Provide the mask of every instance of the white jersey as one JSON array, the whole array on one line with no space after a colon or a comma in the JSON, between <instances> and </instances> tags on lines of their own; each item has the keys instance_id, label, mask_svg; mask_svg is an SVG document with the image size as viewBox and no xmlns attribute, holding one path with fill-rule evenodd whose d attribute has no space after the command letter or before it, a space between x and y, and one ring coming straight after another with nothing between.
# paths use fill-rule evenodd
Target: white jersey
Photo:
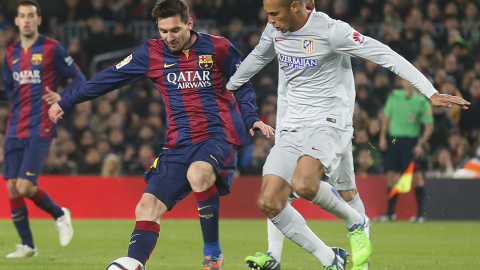
<instances>
[{"instance_id":1,"label":"white jersey","mask_svg":"<svg viewBox=\"0 0 480 270\"><path fill-rule=\"evenodd\" d=\"M333 121L341 126L351 124L355 99L355 89L350 57L357 57L374 62L390 70L410 82L429 98L437 92L425 76L418 71L414 66L387 46L354 30L351 26L344 22L332 19L323 12L312 12L303 27L297 31L283 33L274 29L272 25L268 24L263 33L260 42L244 61L227 85L227 89L234 90L245 83L276 56L285 79L287 90L286 98L288 105L285 115L281 120L282 128L295 128L301 126L316 126L320 124Z\"/></svg>"}]
</instances>

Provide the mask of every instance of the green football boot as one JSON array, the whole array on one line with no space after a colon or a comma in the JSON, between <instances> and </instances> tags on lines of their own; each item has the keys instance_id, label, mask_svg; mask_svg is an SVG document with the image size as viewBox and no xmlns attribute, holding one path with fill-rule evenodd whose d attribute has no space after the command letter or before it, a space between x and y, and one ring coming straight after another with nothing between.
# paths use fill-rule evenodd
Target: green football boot
<instances>
[{"instance_id":1,"label":"green football boot","mask_svg":"<svg viewBox=\"0 0 480 270\"><path fill-rule=\"evenodd\" d=\"M372 252L372 247L371 242L364 229L364 225L360 226L355 226L349 230L348 236L350 239L352 257L352 261L354 266L361 266L368 262L370 256Z\"/></svg>"},{"instance_id":2,"label":"green football boot","mask_svg":"<svg viewBox=\"0 0 480 270\"><path fill-rule=\"evenodd\" d=\"M260 252L256 252L255 256L247 256L245 260L245 263L246 261L248 267L254 270L280 270L280 263L268 253L266 254Z\"/></svg>"}]
</instances>

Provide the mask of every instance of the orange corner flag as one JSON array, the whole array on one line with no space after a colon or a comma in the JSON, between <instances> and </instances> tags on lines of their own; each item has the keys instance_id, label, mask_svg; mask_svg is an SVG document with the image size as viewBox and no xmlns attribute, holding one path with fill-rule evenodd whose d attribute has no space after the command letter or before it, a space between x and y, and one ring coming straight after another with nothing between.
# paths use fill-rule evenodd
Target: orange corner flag
<instances>
[{"instance_id":1,"label":"orange corner flag","mask_svg":"<svg viewBox=\"0 0 480 270\"><path fill-rule=\"evenodd\" d=\"M401 176L397 183L391 190L388 195L389 199L393 197L395 195L399 193L407 193L411 190L411 186L415 164L414 162L410 162L409 166Z\"/></svg>"}]
</instances>

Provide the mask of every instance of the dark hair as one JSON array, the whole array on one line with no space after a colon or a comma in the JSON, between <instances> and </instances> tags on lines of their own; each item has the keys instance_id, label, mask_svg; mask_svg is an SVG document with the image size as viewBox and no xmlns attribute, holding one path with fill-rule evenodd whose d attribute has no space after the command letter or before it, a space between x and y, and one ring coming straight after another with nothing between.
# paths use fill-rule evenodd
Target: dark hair
<instances>
[{"instance_id":1,"label":"dark hair","mask_svg":"<svg viewBox=\"0 0 480 270\"><path fill-rule=\"evenodd\" d=\"M39 3L35 0L22 0L17 3L17 17L18 15L18 7L23 6L35 6L37 9L37 14L40 18L41 14L41 11Z\"/></svg>"},{"instance_id":2,"label":"dark hair","mask_svg":"<svg viewBox=\"0 0 480 270\"><path fill-rule=\"evenodd\" d=\"M155 6L152 11L152 17L155 21L166 18L173 17L179 15L183 23L187 23L190 17L188 5L182 0L160 0L156 2Z\"/></svg>"},{"instance_id":3,"label":"dark hair","mask_svg":"<svg viewBox=\"0 0 480 270\"><path fill-rule=\"evenodd\" d=\"M303 0L282 0L280 1L281 5L283 5L285 7L289 7L293 2L297 2L301 5L304 5L305 1Z\"/></svg>"}]
</instances>

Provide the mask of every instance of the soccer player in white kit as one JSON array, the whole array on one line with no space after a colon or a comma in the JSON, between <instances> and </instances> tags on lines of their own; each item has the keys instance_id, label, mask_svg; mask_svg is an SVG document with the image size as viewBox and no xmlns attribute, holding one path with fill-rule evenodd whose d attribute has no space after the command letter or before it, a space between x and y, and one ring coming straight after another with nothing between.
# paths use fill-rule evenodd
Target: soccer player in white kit
<instances>
[{"instance_id":1,"label":"soccer player in white kit","mask_svg":"<svg viewBox=\"0 0 480 270\"><path fill-rule=\"evenodd\" d=\"M349 148L353 132L352 119L355 91L350 56L357 57L372 61L389 69L409 81L428 97L433 105L451 107L451 103L456 103L465 108L469 103L458 97L439 94L424 76L402 57L383 44L371 38L361 35L346 23L332 19L322 12L311 13L306 9L302 0L264 0L264 9L268 12L269 23L262 36L265 47L255 49L244 62L253 57L256 64L242 64L227 86L228 90L233 90L250 78L276 56L286 80L288 107L281 124L281 129L277 129L278 140L267 159L264 169L261 191L258 200L259 207L283 234L318 258L326 269L342 269L340 265L335 264L335 254L309 229L301 215L292 207L286 203L292 189L303 198L307 199L346 221L352 246L352 260L355 267L362 267L368 260L371 250L370 242L363 229L364 217L343 201L331 184L319 181L326 176L331 177L338 167L342 156ZM340 170L351 170L341 166Z\"/></svg>"}]
</instances>

